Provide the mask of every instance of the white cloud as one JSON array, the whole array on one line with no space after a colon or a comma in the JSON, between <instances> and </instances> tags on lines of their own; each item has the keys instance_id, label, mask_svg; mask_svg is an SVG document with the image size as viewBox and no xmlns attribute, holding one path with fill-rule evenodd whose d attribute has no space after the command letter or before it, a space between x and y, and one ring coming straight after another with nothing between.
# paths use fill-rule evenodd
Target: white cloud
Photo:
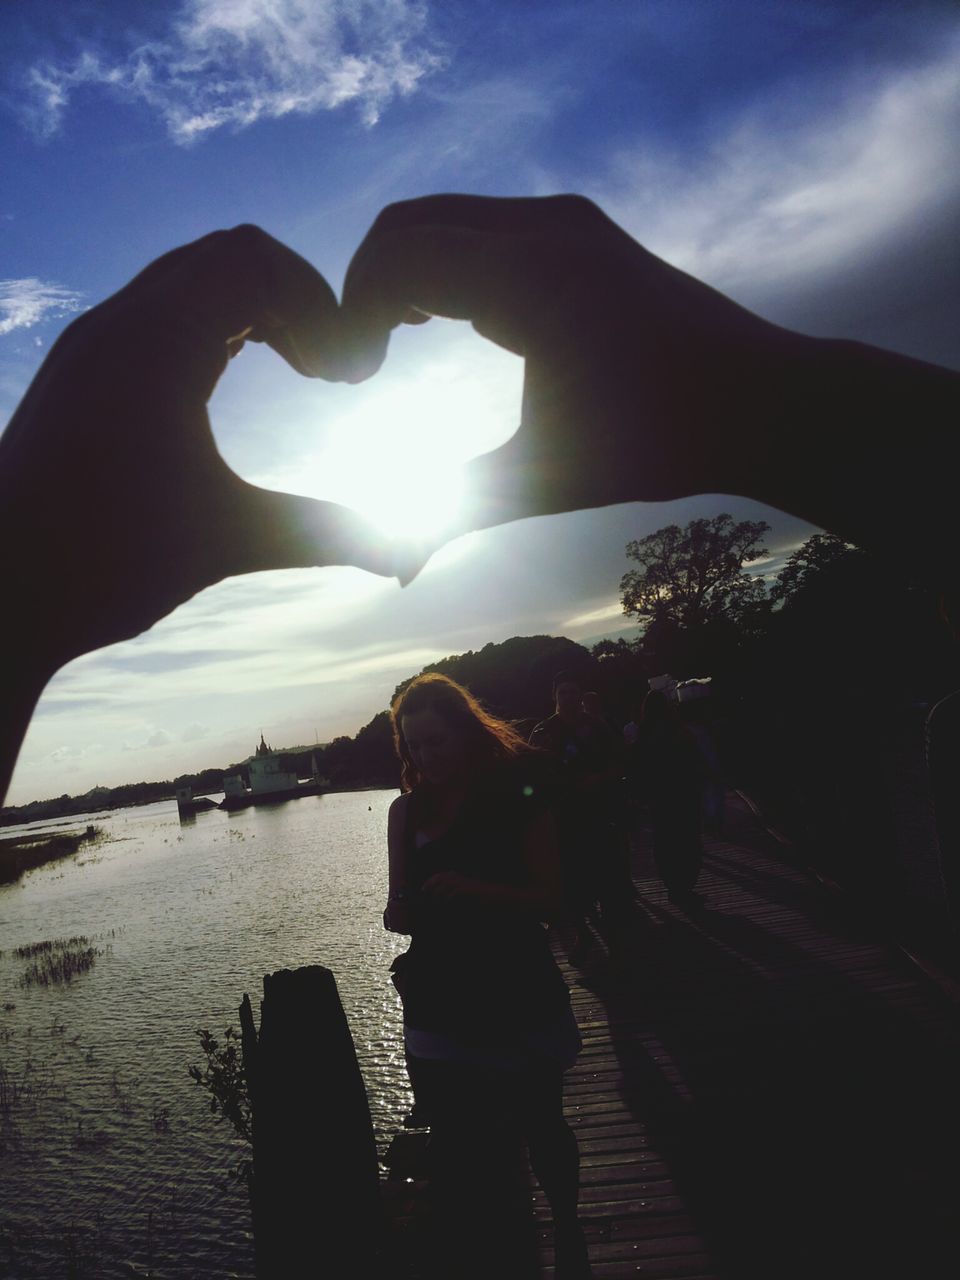
<instances>
[{"instance_id":1,"label":"white cloud","mask_svg":"<svg viewBox=\"0 0 960 1280\"><path fill-rule=\"evenodd\" d=\"M622 603L618 600L566 619L561 625L561 631L579 630L585 627L591 627L617 619L624 620Z\"/></svg>"},{"instance_id":2,"label":"white cloud","mask_svg":"<svg viewBox=\"0 0 960 1280\"><path fill-rule=\"evenodd\" d=\"M391 99L414 92L422 78L440 65L441 58L426 44L426 7L415 0L378 0L360 4L352 0L185 0L164 39L136 46L117 58L88 48L69 63L40 63L27 72L23 118L40 137L56 134L75 90L83 86L102 86L130 100L143 101L160 115L174 141L186 145L223 126L242 128L262 119L332 110L346 103L356 104L366 125L374 125Z\"/></svg>"},{"instance_id":3,"label":"white cloud","mask_svg":"<svg viewBox=\"0 0 960 1280\"><path fill-rule=\"evenodd\" d=\"M82 306L80 294L56 284L47 283L35 278L0 280L0 336L10 334L16 330L29 328L46 319L61 317L81 310Z\"/></svg>"},{"instance_id":4,"label":"white cloud","mask_svg":"<svg viewBox=\"0 0 960 1280\"><path fill-rule=\"evenodd\" d=\"M147 734L145 738L133 741L124 739L121 748L123 752L133 752L166 746L174 741L173 735L166 730L160 729Z\"/></svg>"},{"instance_id":5,"label":"white cloud","mask_svg":"<svg viewBox=\"0 0 960 1280\"><path fill-rule=\"evenodd\" d=\"M763 103L724 134L699 164L643 146L615 157L606 180L590 192L606 211L653 251L692 274L724 289L765 290L843 269L877 249L929 209L960 193L960 168L956 163L956 140L960 133L960 40L926 65L851 82L840 95L824 92L825 102L807 85L793 97L780 88L777 101Z\"/></svg>"},{"instance_id":6,"label":"white cloud","mask_svg":"<svg viewBox=\"0 0 960 1280\"><path fill-rule=\"evenodd\" d=\"M62 774L67 773L75 774L83 770L95 770L97 766L97 758L102 758L103 748L99 742L75 742L62 744L33 759L32 766L41 775L45 774L50 780L49 784L55 791Z\"/></svg>"},{"instance_id":7,"label":"white cloud","mask_svg":"<svg viewBox=\"0 0 960 1280\"><path fill-rule=\"evenodd\" d=\"M346 685L350 680L394 682L444 652L416 645L407 650L369 630L367 618L400 593L396 583L352 570L327 569L322 575L313 570L295 570L230 579L203 592L137 639L88 654L65 667L48 685L33 731L40 734L44 715L51 719L47 732L63 737L63 716L96 715L100 733L122 741L125 752L171 743L175 736L157 728L159 724L187 726L176 734L181 743L195 743L224 712L219 700L242 690L254 691L264 703L284 698L286 691ZM133 730L129 724L129 708L143 704L145 680L149 686L150 710Z\"/></svg>"}]
</instances>

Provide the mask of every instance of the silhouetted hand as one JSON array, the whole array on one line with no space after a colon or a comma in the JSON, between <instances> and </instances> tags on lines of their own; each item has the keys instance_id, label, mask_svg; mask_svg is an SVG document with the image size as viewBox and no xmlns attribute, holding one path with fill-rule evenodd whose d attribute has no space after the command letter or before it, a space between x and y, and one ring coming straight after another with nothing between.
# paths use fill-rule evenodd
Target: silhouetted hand
<instances>
[{"instance_id":1,"label":"silhouetted hand","mask_svg":"<svg viewBox=\"0 0 960 1280\"><path fill-rule=\"evenodd\" d=\"M296 370L322 376L337 314L336 298L320 274L296 254L256 227L243 226L204 237L159 258L120 291L73 322L57 341L0 440L0 518L7 541L4 589L31 634L33 654L53 671L70 657L139 633L203 588L233 574L293 566L352 564L386 575L396 572L390 549L359 515L340 505L266 491L240 479L219 456L205 406L231 355L248 339L269 342Z\"/></svg>"},{"instance_id":2,"label":"silhouetted hand","mask_svg":"<svg viewBox=\"0 0 960 1280\"><path fill-rule=\"evenodd\" d=\"M350 264L344 290L345 350L343 376L354 381L371 375L383 361L392 327L432 315L469 319L479 334L526 358L521 430L507 444L472 464L473 505L469 527L480 527L519 517L639 499L660 500L703 491L742 491L750 465L758 362L786 352L782 331L647 252L589 201L578 196L506 199L446 195L395 204L382 211Z\"/></svg>"},{"instance_id":3,"label":"silhouetted hand","mask_svg":"<svg viewBox=\"0 0 960 1280\"><path fill-rule=\"evenodd\" d=\"M73 322L57 341L0 439L0 537L4 558L2 585L6 610L0 666L0 798L4 793L35 702L50 676L70 658L137 634L202 589L229 575L292 566L351 564L383 574L397 573L390 548L356 513L339 505L265 491L238 478L220 457L211 432L205 405L231 355L248 339L267 342L298 370L324 377L337 318L337 301L323 278L300 257L254 226L207 235L156 260L122 290Z\"/></svg>"},{"instance_id":4,"label":"silhouetted hand","mask_svg":"<svg viewBox=\"0 0 960 1280\"><path fill-rule=\"evenodd\" d=\"M410 903L405 901L394 901L387 904L382 917L384 929L391 932L408 935L412 933L413 913Z\"/></svg>"},{"instance_id":5,"label":"silhouetted hand","mask_svg":"<svg viewBox=\"0 0 960 1280\"><path fill-rule=\"evenodd\" d=\"M517 200L442 194L392 205L383 210L352 260L343 291L344 341L340 376L355 382L371 375L383 361L392 327L437 315L470 320L477 332L525 358L521 428L505 445L471 463L468 488L474 497L455 533L527 516L635 500L663 500L696 493L739 494L779 507L916 569L937 585L956 582L958 554L952 457L960 411L960 377L954 372L860 343L810 337L775 326L646 251L593 204L577 195Z\"/></svg>"}]
</instances>

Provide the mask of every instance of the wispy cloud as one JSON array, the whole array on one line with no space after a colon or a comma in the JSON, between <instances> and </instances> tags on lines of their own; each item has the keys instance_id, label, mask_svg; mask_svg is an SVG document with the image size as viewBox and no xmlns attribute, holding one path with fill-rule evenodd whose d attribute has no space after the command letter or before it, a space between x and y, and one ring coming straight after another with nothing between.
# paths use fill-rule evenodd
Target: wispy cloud
<instances>
[{"instance_id":1,"label":"wispy cloud","mask_svg":"<svg viewBox=\"0 0 960 1280\"><path fill-rule=\"evenodd\" d=\"M624 621L623 607L620 601L615 601L565 619L561 627L564 632L580 630L588 627L592 627L617 620ZM625 620L632 624L633 619Z\"/></svg>"},{"instance_id":2,"label":"wispy cloud","mask_svg":"<svg viewBox=\"0 0 960 1280\"><path fill-rule=\"evenodd\" d=\"M132 742L124 740L122 744L122 751L127 752L164 747L173 742L173 735L162 728L149 733L144 739Z\"/></svg>"},{"instance_id":3,"label":"wispy cloud","mask_svg":"<svg viewBox=\"0 0 960 1280\"><path fill-rule=\"evenodd\" d=\"M73 744L64 744L51 751L45 759L45 762L55 765L59 765L77 761L89 755L99 752L101 748L99 744L87 744L83 745Z\"/></svg>"},{"instance_id":4,"label":"wispy cloud","mask_svg":"<svg viewBox=\"0 0 960 1280\"><path fill-rule=\"evenodd\" d=\"M136 740L127 727L125 709L141 701L145 674L151 677L151 704L166 708L155 720L170 723L176 714L175 704L191 705L188 734L182 741L198 740L202 698L230 695L232 690L254 690L266 700L285 690L371 677L379 672L409 674L406 664L422 664L439 656L435 649L399 654L395 642L369 634L370 599L396 597L396 584L354 571L293 571L228 580L206 591L137 639L86 655L59 672L46 691L41 705L47 715L100 698L100 721L111 721L129 744L141 746L157 726L153 724ZM195 638L197 628L216 628L217 643L198 647Z\"/></svg>"},{"instance_id":5,"label":"wispy cloud","mask_svg":"<svg viewBox=\"0 0 960 1280\"><path fill-rule=\"evenodd\" d=\"M955 41L925 65L852 80L841 89L825 87L822 99L807 84L792 95L781 86L777 100L761 104L726 131L698 163L644 145L615 156L607 177L592 193L609 213L651 249L682 268L723 288L765 292L842 269L901 234L937 205L960 194L960 170L956 163L956 140L960 133L960 41Z\"/></svg>"},{"instance_id":6,"label":"wispy cloud","mask_svg":"<svg viewBox=\"0 0 960 1280\"><path fill-rule=\"evenodd\" d=\"M184 0L164 37L115 54L84 47L71 62L38 62L27 71L22 115L38 136L51 137L59 129L73 93L82 86L98 86L128 100L143 102L158 113L175 142L186 145L224 126L243 128L261 119L331 110L351 102L359 108L364 124L374 125L391 99L409 94L443 61L426 35L426 6L414 0L374 0L365 4L347 0Z\"/></svg>"},{"instance_id":7,"label":"wispy cloud","mask_svg":"<svg viewBox=\"0 0 960 1280\"><path fill-rule=\"evenodd\" d=\"M34 278L0 280L0 337L21 329L27 329L47 319L58 318L82 310L81 294L59 285L45 282Z\"/></svg>"}]
</instances>

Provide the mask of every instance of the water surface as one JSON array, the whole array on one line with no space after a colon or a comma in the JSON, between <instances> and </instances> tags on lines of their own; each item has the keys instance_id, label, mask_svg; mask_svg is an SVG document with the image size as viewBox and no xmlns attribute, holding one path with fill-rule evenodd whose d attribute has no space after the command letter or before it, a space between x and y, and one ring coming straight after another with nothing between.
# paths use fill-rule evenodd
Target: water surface
<instances>
[{"instance_id":1,"label":"water surface","mask_svg":"<svg viewBox=\"0 0 960 1280\"><path fill-rule=\"evenodd\" d=\"M239 1027L238 1004L248 991L258 1018L264 973L320 962L333 970L354 1037L382 1153L410 1103L403 1061L399 1003L388 977L389 963L405 941L382 930L381 915L386 894L385 814L395 790L324 795L233 812L207 811L181 824L173 801L57 823L60 829L80 829L93 820L106 837L73 857L29 872L19 883L0 890L0 1277L248 1277L254 1274L246 1192L226 1176L243 1148L225 1124L217 1124L187 1068L201 1061L196 1028ZM91 970L64 986L20 986L27 963L13 955L15 947L83 934L102 952Z\"/></svg>"}]
</instances>

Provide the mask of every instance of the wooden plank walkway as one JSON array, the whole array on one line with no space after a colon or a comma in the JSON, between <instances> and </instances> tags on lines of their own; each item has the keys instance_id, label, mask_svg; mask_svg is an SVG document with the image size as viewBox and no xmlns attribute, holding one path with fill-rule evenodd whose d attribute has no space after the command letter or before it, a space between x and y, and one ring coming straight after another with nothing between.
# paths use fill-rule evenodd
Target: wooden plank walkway
<instances>
[{"instance_id":1,"label":"wooden plank walkway","mask_svg":"<svg viewBox=\"0 0 960 1280\"><path fill-rule=\"evenodd\" d=\"M871 925L803 871L793 868L741 800L730 796L726 839L708 841L700 907L685 913L670 904L655 874L646 833L637 840L632 870L639 897L613 957L601 926L577 969L561 954L585 1048L567 1078L566 1111L579 1139L582 1161L581 1209L596 1278L633 1276L651 1280L877 1280L881 1277L928 1280L960 1274L960 1020L957 1009ZM553 1276L549 1210L538 1189L534 1194L545 1276Z\"/></svg>"}]
</instances>

